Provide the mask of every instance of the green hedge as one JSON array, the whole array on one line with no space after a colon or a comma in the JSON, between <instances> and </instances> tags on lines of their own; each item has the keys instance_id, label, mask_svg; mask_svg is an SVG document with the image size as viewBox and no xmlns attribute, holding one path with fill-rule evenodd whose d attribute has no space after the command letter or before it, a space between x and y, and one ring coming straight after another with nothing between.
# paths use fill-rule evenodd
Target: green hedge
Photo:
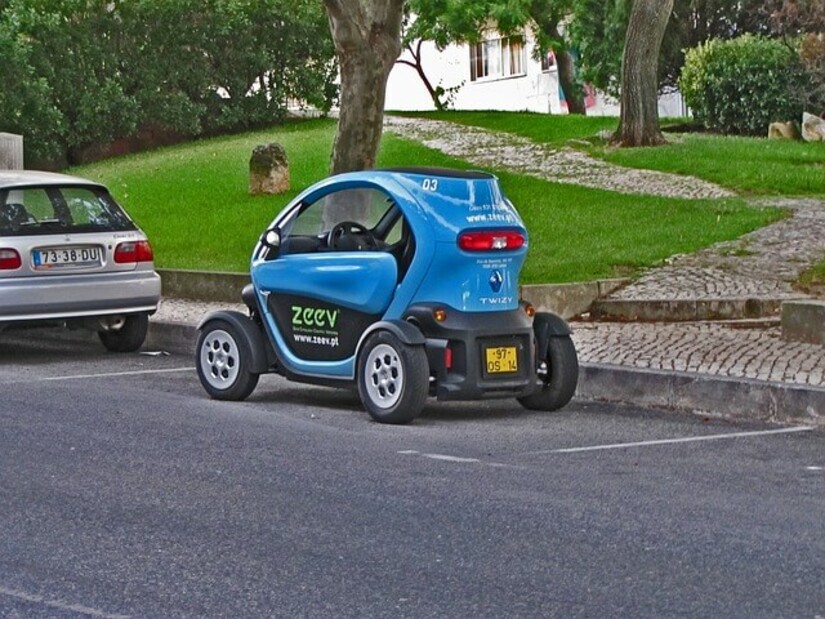
<instances>
[{"instance_id":1,"label":"green hedge","mask_svg":"<svg viewBox=\"0 0 825 619\"><path fill-rule=\"evenodd\" d=\"M728 134L766 135L769 124L776 121L799 120L803 109L804 92L810 87L810 77L804 69L796 51L781 41L749 35L729 40L711 40L688 51L679 82L680 89L695 118L708 128Z\"/></svg>"}]
</instances>

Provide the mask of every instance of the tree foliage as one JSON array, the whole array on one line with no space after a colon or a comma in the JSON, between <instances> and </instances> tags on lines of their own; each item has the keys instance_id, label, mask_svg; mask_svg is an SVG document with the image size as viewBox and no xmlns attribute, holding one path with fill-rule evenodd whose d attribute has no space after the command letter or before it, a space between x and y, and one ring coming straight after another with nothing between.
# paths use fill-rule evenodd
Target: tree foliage
<instances>
[{"instance_id":1,"label":"tree foliage","mask_svg":"<svg viewBox=\"0 0 825 619\"><path fill-rule=\"evenodd\" d=\"M770 13L762 0L675 0L661 46L658 73L659 88L665 90L675 88L684 62L684 51L711 38L733 38L747 32L762 33L769 27ZM632 0L575 0L570 26L572 42L580 51L583 76L586 81L616 97L619 97L622 56Z\"/></svg>"},{"instance_id":2,"label":"tree foliage","mask_svg":"<svg viewBox=\"0 0 825 619\"><path fill-rule=\"evenodd\" d=\"M157 136L193 136L271 124L283 118L289 100L300 100L328 110L335 94L333 52L329 29L322 7L314 0L90 0L8 0L0 6L0 78L5 86L0 94L0 130L25 134L27 159L72 162L91 146L151 133Z\"/></svg>"}]
</instances>

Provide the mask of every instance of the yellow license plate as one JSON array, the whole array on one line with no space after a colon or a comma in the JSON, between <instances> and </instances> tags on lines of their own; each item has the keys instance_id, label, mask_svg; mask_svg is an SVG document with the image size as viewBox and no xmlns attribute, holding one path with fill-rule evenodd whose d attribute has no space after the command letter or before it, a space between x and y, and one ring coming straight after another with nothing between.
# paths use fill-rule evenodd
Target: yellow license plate
<instances>
[{"instance_id":1,"label":"yellow license plate","mask_svg":"<svg viewBox=\"0 0 825 619\"><path fill-rule=\"evenodd\" d=\"M492 347L485 349L485 354L486 370L488 374L507 373L513 373L518 371L517 347Z\"/></svg>"}]
</instances>

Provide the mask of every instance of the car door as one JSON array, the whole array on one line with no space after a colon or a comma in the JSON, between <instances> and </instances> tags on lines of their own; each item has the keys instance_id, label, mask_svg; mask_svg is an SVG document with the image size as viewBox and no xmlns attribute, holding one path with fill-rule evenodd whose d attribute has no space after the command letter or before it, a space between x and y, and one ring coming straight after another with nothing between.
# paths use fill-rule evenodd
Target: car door
<instances>
[{"instance_id":1,"label":"car door","mask_svg":"<svg viewBox=\"0 0 825 619\"><path fill-rule=\"evenodd\" d=\"M397 284L398 272L396 259L390 251L389 231L378 231L377 224L392 207L392 202L386 194L374 187L332 191L299 208L280 225L280 248L270 256L253 264L252 279L264 307L264 314L271 329L275 330L288 350L298 361L323 362L344 360L353 356L360 337L370 325L381 319L392 299Z\"/></svg>"}]
</instances>

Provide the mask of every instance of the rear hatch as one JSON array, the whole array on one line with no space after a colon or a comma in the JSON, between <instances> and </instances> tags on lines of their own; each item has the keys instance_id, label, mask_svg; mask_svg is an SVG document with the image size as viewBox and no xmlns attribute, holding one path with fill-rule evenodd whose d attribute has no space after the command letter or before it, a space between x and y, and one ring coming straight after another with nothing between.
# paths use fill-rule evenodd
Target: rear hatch
<instances>
[{"instance_id":1,"label":"rear hatch","mask_svg":"<svg viewBox=\"0 0 825 619\"><path fill-rule=\"evenodd\" d=\"M528 249L527 231L515 207L505 195L496 177L482 172L417 172L404 174L409 182L404 184L416 198L430 221L435 241L435 246L429 269L415 295L412 303L442 303L465 312L484 312L516 309L519 301L519 277Z\"/></svg>"},{"instance_id":2,"label":"rear hatch","mask_svg":"<svg viewBox=\"0 0 825 619\"><path fill-rule=\"evenodd\" d=\"M91 184L90 185L53 185L6 188L0 191L0 278L42 277L134 271L140 263L152 265L152 251L145 237L103 187Z\"/></svg>"}]
</instances>

